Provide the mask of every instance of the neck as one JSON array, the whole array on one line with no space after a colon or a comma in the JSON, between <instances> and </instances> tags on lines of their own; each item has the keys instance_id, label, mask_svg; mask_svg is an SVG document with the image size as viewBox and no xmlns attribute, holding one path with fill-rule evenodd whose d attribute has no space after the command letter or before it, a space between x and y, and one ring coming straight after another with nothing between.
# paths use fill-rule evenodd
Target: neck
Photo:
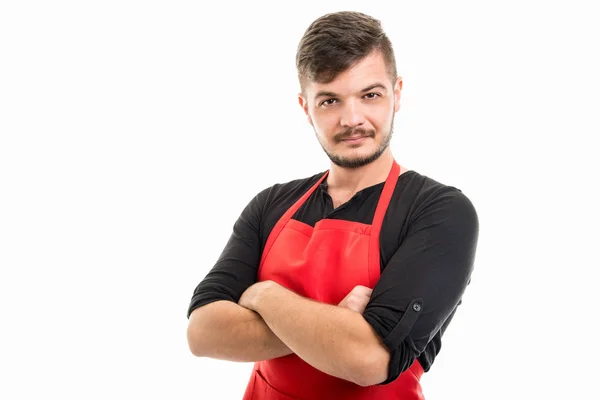
<instances>
[{"instance_id":1,"label":"neck","mask_svg":"<svg viewBox=\"0 0 600 400\"><path fill-rule=\"evenodd\" d=\"M385 181L388 175L394 160L389 146L380 157L371 163L361 167L353 169L343 168L331 163L331 167L327 179L328 187L334 190L346 191L355 193L365 188Z\"/></svg>"}]
</instances>

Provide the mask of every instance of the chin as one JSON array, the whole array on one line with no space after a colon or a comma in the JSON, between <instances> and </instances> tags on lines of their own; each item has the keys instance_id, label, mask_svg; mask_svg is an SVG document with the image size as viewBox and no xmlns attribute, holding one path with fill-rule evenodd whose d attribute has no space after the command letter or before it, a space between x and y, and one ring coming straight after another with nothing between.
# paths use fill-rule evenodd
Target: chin
<instances>
[{"instance_id":1,"label":"chin","mask_svg":"<svg viewBox=\"0 0 600 400\"><path fill-rule=\"evenodd\" d=\"M368 152L361 152L357 154L357 152L353 152L350 154L339 154L341 153L328 154L331 161L336 165L344 168L348 168L352 169L361 167L369 164L373 162L379 158L384 151L373 151Z\"/></svg>"}]
</instances>

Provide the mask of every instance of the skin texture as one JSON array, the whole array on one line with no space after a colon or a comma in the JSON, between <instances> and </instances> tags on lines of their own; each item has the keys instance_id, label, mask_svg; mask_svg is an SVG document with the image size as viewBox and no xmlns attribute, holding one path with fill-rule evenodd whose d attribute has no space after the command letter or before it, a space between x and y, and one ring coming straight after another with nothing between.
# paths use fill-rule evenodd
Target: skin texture
<instances>
[{"instance_id":1,"label":"skin texture","mask_svg":"<svg viewBox=\"0 0 600 400\"><path fill-rule=\"evenodd\" d=\"M262 281L250 286L243 294L237 304L221 301L209 304L192 311L188 328L188 342L193 355L237 361L259 361L294 353L319 370L364 386L374 385L387 379L389 359L390 355L378 336L362 316L371 292L368 288L357 286L337 306L320 303L300 296L272 281ZM394 116L400 107L401 77L391 82L382 54L373 52L328 83L309 82L298 96L299 103L331 163L327 179L328 191L336 207L347 201L357 192L369 186L385 181L394 159L389 146ZM360 136L361 140L346 140ZM401 174L407 170L401 166Z\"/></svg>"}]
</instances>

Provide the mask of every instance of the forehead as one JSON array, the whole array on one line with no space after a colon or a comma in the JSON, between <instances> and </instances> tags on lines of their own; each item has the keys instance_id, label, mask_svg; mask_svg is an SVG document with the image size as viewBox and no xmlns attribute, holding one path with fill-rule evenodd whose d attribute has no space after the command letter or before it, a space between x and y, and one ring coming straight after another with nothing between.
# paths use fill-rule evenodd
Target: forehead
<instances>
[{"instance_id":1,"label":"forehead","mask_svg":"<svg viewBox=\"0 0 600 400\"><path fill-rule=\"evenodd\" d=\"M382 82L386 87L391 88L391 84L388 72L383 55L379 51L375 51L358 62L348 69L342 72L331 82L327 83L309 82L306 86L306 93L309 98L314 97L316 93L324 91L336 93L341 95L358 92L367 87L375 82Z\"/></svg>"}]
</instances>

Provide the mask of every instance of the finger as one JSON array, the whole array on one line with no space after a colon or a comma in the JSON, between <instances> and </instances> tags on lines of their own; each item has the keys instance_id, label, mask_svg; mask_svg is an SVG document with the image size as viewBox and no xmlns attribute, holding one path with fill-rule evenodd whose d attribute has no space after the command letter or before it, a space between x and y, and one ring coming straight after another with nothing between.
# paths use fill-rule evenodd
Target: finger
<instances>
[{"instance_id":1,"label":"finger","mask_svg":"<svg viewBox=\"0 0 600 400\"><path fill-rule=\"evenodd\" d=\"M354 287L351 292L360 293L364 293L370 291L372 291L373 290L365 286L359 285L358 285Z\"/></svg>"}]
</instances>

